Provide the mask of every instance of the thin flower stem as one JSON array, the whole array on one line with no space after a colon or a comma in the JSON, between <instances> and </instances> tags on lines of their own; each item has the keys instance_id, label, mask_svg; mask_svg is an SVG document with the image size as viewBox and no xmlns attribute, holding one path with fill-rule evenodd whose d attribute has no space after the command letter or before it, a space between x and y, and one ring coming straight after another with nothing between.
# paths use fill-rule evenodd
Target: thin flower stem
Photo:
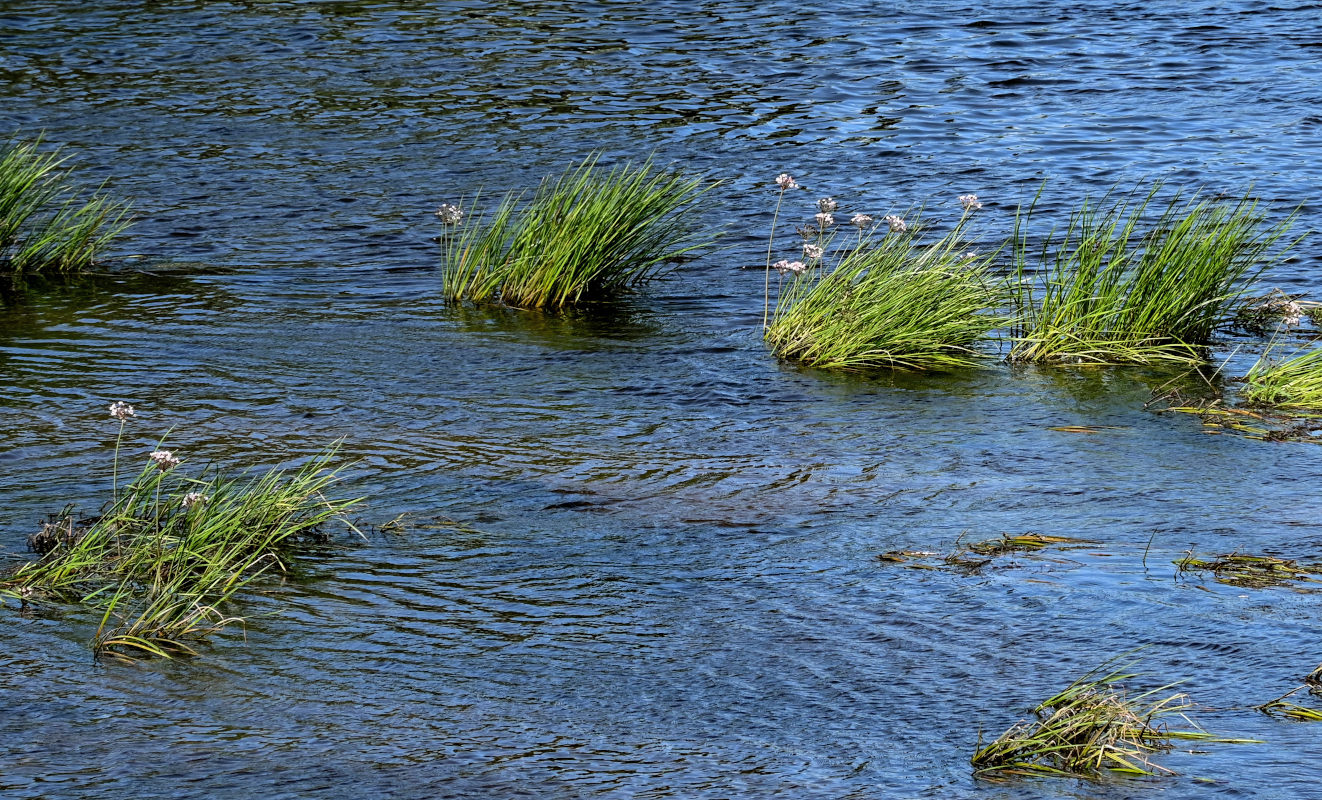
<instances>
[{"instance_id":1,"label":"thin flower stem","mask_svg":"<svg viewBox=\"0 0 1322 800\"><path fill-rule=\"evenodd\" d=\"M763 331L768 330L769 302L769 276L771 268L771 260L774 243L775 231L778 220L778 215L786 188L781 188L773 218L766 259L765 280L764 308Z\"/></svg>"}]
</instances>

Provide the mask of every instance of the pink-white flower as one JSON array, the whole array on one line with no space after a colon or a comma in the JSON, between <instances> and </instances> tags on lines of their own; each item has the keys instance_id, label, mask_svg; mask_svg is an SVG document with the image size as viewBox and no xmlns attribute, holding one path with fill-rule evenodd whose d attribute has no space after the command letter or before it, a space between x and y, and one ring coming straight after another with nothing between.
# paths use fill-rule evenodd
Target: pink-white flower
<instances>
[{"instance_id":1,"label":"pink-white flower","mask_svg":"<svg viewBox=\"0 0 1322 800\"><path fill-rule=\"evenodd\" d=\"M188 492L182 499L182 503L185 508L191 508L196 505L208 503L211 497L199 492Z\"/></svg>"},{"instance_id":2,"label":"pink-white flower","mask_svg":"<svg viewBox=\"0 0 1322 800\"><path fill-rule=\"evenodd\" d=\"M980 209L982 205L976 194L965 194L958 197L961 206L967 211Z\"/></svg>"},{"instance_id":3,"label":"pink-white flower","mask_svg":"<svg viewBox=\"0 0 1322 800\"><path fill-rule=\"evenodd\" d=\"M861 229L871 225L874 221L873 217L869 215L860 213L853 216L850 221L852 225Z\"/></svg>"},{"instance_id":4,"label":"pink-white flower","mask_svg":"<svg viewBox=\"0 0 1322 800\"><path fill-rule=\"evenodd\" d=\"M835 223L834 218L832 214L823 212L815 215L815 220L820 228L832 227Z\"/></svg>"},{"instance_id":5,"label":"pink-white flower","mask_svg":"<svg viewBox=\"0 0 1322 800\"><path fill-rule=\"evenodd\" d=\"M134 408L129 404L121 401L116 401L109 406L109 412L110 416L120 421L124 421L129 417L135 416Z\"/></svg>"},{"instance_id":6,"label":"pink-white flower","mask_svg":"<svg viewBox=\"0 0 1322 800\"><path fill-rule=\"evenodd\" d=\"M182 461L170 451L164 450L158 450L149 453L149 459L154 462L161 471L166 471L178 465Z\"/></svg>"},{"instance_id":7,"label":"pink-white flower","mask_svg":"<svg viewBox=\"0 0 1322 800\"><path fill-rule=\"evenodd\" d=\"M781 173L776 179L776 184L782 191L799 188L799 184L787 173Z\"/></svg>"},{"instance_id":8,"label":"pink-white flower","mask_svg":"<svg viewBox=\"0 0 1322 800\"><path fill-rule=\"evenodd\" d=\"M818 200L817 205L819 211L825 213L831 213L836 211L839 204L830 197L826 197Z\"/></svg>"},{"instance_id":9,"label":"pink-white flower","mask_svg":"<svg viewBox=\"0 0 1322 800\"><path fill-rule=\"evenodd\" d=\"M803 251L804 257L811 260L823 258L824 254L824 251L822 247L811 243L806 243L803 247Z\"/></svg>"},{"instance_id":10,"label":"pink-white flower","mask_svg":"<svg viewBox=\"0 0 1322 800\"><path fill-rule=\"evenodd\" d=\"M787 273L795 275L800 275L807 271L807 266L801 261L794 261L782 260L775 263L773 266L782 276Z\"/></svg>"},{"instance_id":11,"label":"pink-white flower","mask_svg":"<svg viewBox=\"0 0 1322 800\"><path fill-rule=\"evenodd\" d=\"M450 225L458 225L462 220L464 213L461 208L453 204L443 203L434 214L439 218L443 224Z\"/></svg>"},{"instance_id":12,"label":"pink-white flower","mask_svg":"<svg viewBox=\"0 0 1322 800\"><path fill-rule=\"evenodd\" d=\"M883 219L888 225L892 232L902 233L907 231L907 225L903 219L896 215L886 215Z\"/></svg>"}]
</instances>

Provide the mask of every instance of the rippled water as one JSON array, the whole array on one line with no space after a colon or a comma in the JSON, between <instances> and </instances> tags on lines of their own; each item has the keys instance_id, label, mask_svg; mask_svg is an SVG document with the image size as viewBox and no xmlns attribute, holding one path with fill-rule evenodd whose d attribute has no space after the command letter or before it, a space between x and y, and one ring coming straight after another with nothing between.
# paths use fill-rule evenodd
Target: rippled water
<instances>
[{"instance_id":1,"label":"rippled water","mask_svg":"<svg viewBox=\"0 0 1322 800\"><path fill-rule=\"evenodd\" d=\"M7 663L0 673L0 787L7 797L1102 797L1317 797L1317 729L1244 710L1287 691L1320 660L1317 594L1176 580L1170 562L1187 550L1319 554L1318 450L1201 434L1196 422L1143 410L1151 391L1178 376L1160 371L1013 369L1002 364L956 375L841 377L776 364L758 342L762 263L775 173L789 169L810 189L796 203L832 193L848 212L947 206L962 191L982 196L984 236L1005 235L1013 210L1046 180L1046 217L1090 192L1154 177L1235 194L1251 184L1281 212L1302 203L1299 228L1319 227L1319 4L984 4L596 3L66 3L0 1L0 124L67 145L86 174L135 199L139 221L117 255L119 271L75 286L41 288L0 312L0 545L17 554L38 516L72 499L92 508L104 493L115 432L103 409L117 398L139 407L129 447L150 447L164 431L191 460L264 465L346 439L348 491L371 496L370 522L404 515L409 527L308 560L290 582L244 601L247 629L219 637L197 661L99 667L86 647L96 620L82 613L0 613ZM724 247L620 306L564 316L449 308L438 298L433 208L467 193L524 186L597 149L611 158L657 155L724 178L708 212L730 229ZM976 744L1080 672L1141 643L1149 686L1184 677L1206 727L1268 741L1164 758L1180 777L1103 783L974 781L967 762ZM974 574L904 569L875 558L891 549L949 550L958 542L1031 531L1091 538L1095 546L1021 557ZM1322 276L1315 246L1306 242L1268 282L1306 290ZM1218 356L1240 375L1255 345L1229 341ZM1093 436L1052 430L1063 425L1113 426Z\"/></svg>"}]
</instances>

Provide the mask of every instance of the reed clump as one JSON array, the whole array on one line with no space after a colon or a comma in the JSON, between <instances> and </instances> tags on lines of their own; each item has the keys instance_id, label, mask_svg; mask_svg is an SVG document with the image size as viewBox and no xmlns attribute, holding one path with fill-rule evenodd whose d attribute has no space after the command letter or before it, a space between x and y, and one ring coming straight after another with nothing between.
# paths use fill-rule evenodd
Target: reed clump
<instances>
[{"instance_id":1,"label":"reed clump","mask_svg":"<svg viewBox=\"0 0 1322 800\"><path fill-rule=\"evenodd\" d=\"M1152 763L1152 756L1173 749L1172 740L1243 741L1218 738L1194 727L1183 713L1193 704L1184 693L1170 692L1174 684L1133 695L1117 685L1136 676L1121 669L1105 672L1107 664L1077 680L1033 709L1033 719L1016 723L994 741L978 748L971 760L976 774L985 778L1000 775L1093 777L1105 772L1138 775L1175 774L1171 770ZM1172 730L1165 721L1172 716L1188 723L1192 730Z\"/></svg>"},{"instance_id":2,"label":"reed clump","mask_svg":"<svg viewBox=\"0 0 1322 800\"><path fill-rule=\"evenodd\" d=\"M775 356L812 367L841 370L895 369L906 370L947 370L973 366L986 356L981 346L991 332L1009 321L995 312L1007 302L1004 281L992 272L993 256L968 252L964 229L972 211L982 206L972 194L961 199L965 211L951 231L933 242L920 241L921 220L905 221L897 216L886 217L880 230L871 227L872 217L856 215L865 221L857 235L835 234L833 213L818 213L816 228L808 227L804 253L807 263L783 261L767 267L790 277L781 287L763 337Z\"/></svg>"},{"instance_id":3,"label":"reed clump","mask_svg":"<svg viewBox=\"0 0 1322 800\"><path fill-rule=\"evenodd\" d=\"M1174 563L1180 572L1193 571L1210 572L1216 581L1226 584L1249 588L1264 588L1274 586L1288 585L1294 582L1317 582L1322 574L1322 564L1301 564L1296 561L1270 556L1233 553L1207 558L1198 558L1191 553Z\"/></svg>"},{"instance_id":4,"label":"reed clump","mask_svg":"<svg viewBox=\"0 0 1322 800\"><path fill-rule=\"evenodd\" d=\"M1089 364L1200 362L1216 327L1230 321L1253 280L1289 246L1281 243L1294 218L1271 224L1257 202L1248 196L1232 203L1194 196L1186 201L1177 193L1154 218L1150 212L1162 187L1158 185L1144 196L1083 202L1062 231L1049 234L1036 249L1029 246L1026 232L1032 209L1018 216L1015 233L1018 318L1011 355L1012 361Z\"/></svg>"},{"instance_id":5,"label":"reed clump","mask_svg":"<svg viewBox=\"0 0 1322 800\"><path fill-rule=\"evenodd\" d=\"M1322 409L1322 350L1312 350L1278 361L1270 358L1270 351L1256 362L1245 377L1246 385L1243 395L1246 401L1251 404L1284 408Z\"/></svg>"},{"instance_id":6,"label":"reed clump","mask_svg":"<svg viewBox=\"0 0 1322 800\"><path fill-rule=\"evenodd\" d=\"M0 143L0 272L16 276L39 273L69 273L85 269L93 263L97 253L128 226L128 206L95 191L88 195L65 166L66 160L59 152L41 152L40 141L26 142L11 140Z\"/></svg>"},{"instance_id":7,"label":"reed clump","mask_svg":"<svg viewBox=\"0 0 1322 800\"><path fill-rule=\"evenodd\" d=\"M451 301L498 302L523 309L553 309L613 297L664 274L675 260L715 240L716 232L694 223L697 201L716 184L673 170L659 168L651 158L639 165L626 164L606 169L594 155L555 178L546 178L525 202L523 193L507 193L484 218L464 223L465 211L457 206L445 204L436 212L442 223L442 283L444 296Z\"/></svg>"},{"instance_id":8,"label":"reed clump","mask_svg":"<svg viewBox=\"0 0 1322 800\"><path fill-rule=\"evenodd\" d=\"M153 452L137 477L116 491L98 516L79 520L70 508L45 523L30 539L30 547L41 556L0 577L0 592L29 603L43 600L84 605L103 614L92 647L98 655L148 654L163 657L195 653L190 644L242 619L225 612L235 594L259 576L286 571L286 558L298 544L320 540L327 523L342 516L360 500L330 498L326 492L338 478L330 466L336 451L333 447L294 470L275 469L256 477L232 476L208 469L196 478L175 471L181 461L167 450Z\"/></svg>"},{"instance_id":9,"label":"reed clump","mask_svg":"<svg viewBox=\"0 0 1322 800\"><path fill-rule=\"evenodd\" d=\"M1322 709L1291 702L1286 699L1298 692L1305 687L1297 687L1279 698L1255 707L1260 712L1302 722L1322 721Z\"/></svg>"}]
</instances>

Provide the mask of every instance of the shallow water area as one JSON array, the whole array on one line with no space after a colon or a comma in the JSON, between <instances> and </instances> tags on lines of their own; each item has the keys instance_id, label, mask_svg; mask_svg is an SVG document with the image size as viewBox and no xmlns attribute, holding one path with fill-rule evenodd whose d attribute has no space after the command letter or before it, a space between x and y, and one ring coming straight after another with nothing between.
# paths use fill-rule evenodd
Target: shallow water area
<instances>
[{"instance_id":1,"label":"shallow water area","mask_svg":"<svg viewBox=\"0 0 1322 800\"><path fill-rule=\"evenodd\" d=\"M90 511L105 497L117 426L103 411L113 399L135 404L124 453L141 457L163 436L191 464L271 465L344 439L346 492L370 498L364 521L401 525L305 560L290 580L245 597L246 627L216 637L196 660L96 665L86 644L98 620L74 609L0 610L9 663L0 673L1 791L8 797L987 797L1310 797L1318 727L1266 717L1247 708L1283 694L1319 663L1319 595L1304 588L1243 589L1176 574L1185 551L1317 558L1319 449L1205 434L1195 418L1143 409L1155 389L1190 379L1170 370L988 367L949 375L833 375L776 363L757 339L773 176L788 169L809 189L786 199L791 220L822 194L878 216L920 202L950 218L955 194L979 193L981 233L992 241L1047 177L1047 219L1086 192L1157 176L1234 193L1253 183L1281 214L1312 195L1322 173L1305 155L1317 148L1316 5L1155 4L1108 6L943 3L893 13L851 2L814 15L788 3L539 4L257 3L85 6L41 0L0 6L0 122L66 145L88 174L135 201L140 217L108 275L32 289L0 312L0 545L17 559L37 519L71 501ZM724 245L628 300L561 315L447 306L440 297L433 208L465 194L527 185L597 148L613 157L674 159L728 181L710 196L708 214L730 226ZM1205 728L1265 745L1203 745L1158 759L1178 777L1103 781L975 781L967 764L980 734L992 737L1081 673L1140 644L1143 687L1184 679ZM1003 558L977 571L917 570L877 559L888 550L937 550L1029 531L1095 542ZM1295 292L1322 281L1316 249L1307 242L1266 280ZM1242 375L1255 344L1226 339L1215 359ZM1318 209L1304 205L1298 229L1322 227Z\"/></svg>"}]
</instances>

